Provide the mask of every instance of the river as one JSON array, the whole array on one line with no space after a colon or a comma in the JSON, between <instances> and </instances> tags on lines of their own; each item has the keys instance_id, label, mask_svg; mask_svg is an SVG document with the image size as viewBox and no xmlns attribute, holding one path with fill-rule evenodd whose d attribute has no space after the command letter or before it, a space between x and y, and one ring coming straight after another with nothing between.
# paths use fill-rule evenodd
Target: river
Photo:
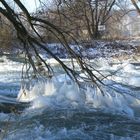
<instances>
[{"instance_id":1,"label":"river","mask_svg":"<svg viewBox=\"0 0 140 140\"><path fill-rule=\"evenodd\" d=\"M105 85L102 88L105 93L103 96L99 89L93 88L85 84L85 88L80 88L67 77L64 73L59 71L55 77L48 81L42 81L36 82L33 86L26 90L27 95L23 94L23 90L21 88L21 77L22 63L9 60L3 56L3 61L0 62L0 102L2 102L4 96L8 98L3 100L12 99L22 102L32 102L22 112L18 113L0 113L0 139L9 140L79 140L131 140L140 139L140 94L140 63L132 64L128 60L122 63L108 63L108 61L102 59L91 63L96 63L96 68L105 75L108 75L104 81Z\"/></svg>"}]
</instances>

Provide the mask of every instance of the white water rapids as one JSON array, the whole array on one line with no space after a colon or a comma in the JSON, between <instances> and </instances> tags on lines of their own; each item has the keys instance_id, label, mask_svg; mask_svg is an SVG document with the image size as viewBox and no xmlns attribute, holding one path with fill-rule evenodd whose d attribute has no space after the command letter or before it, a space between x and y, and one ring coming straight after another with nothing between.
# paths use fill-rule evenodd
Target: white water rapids
<instances>
[{"instance_id":1,"label":"white water rapids","mask_svg":"<svg viewBox=\"0 0 140 140\"><path fill-rule=\"evenodd\" d=\"M140 94L140 64L130 64L130 61L126 61L122 63L116 64L109 64L105 59L97 60L93 61L92 63L96 63L96 67L100 72L106 76L108 75L107 79L104 79L105 86L102 86L102 90L105 92L104 96L98 88L87 86L89 85L83 84L80 88L67 77L64 73L58 74L50 80L44 81L38 81L33 85L24 90L20 87L21 76L21 72L22 64L3 58L5 61L0 63L0 95L4 97L10 95L17 96L17 101L24 102L31 102L29 107L24 110L20 115L0 113L0 138L4 135L4 139L9 140L17 140L21 139L26 140L32 139L41 140L47 139L54 140L68 139L91 140L95 139L127 140L139 137L140 133L136 131L140 130L140 128L135 124L140 124L139 120L140 116ZM8 129L4 127L6 122L8 122ZM121 126L121 123L125 125L123 129ZM4 134L5 128L7 131L5 135ZM54 61L51 62L55 65ZM5 98L1 98L0 101Z\"/></svg>"}]
</instances>

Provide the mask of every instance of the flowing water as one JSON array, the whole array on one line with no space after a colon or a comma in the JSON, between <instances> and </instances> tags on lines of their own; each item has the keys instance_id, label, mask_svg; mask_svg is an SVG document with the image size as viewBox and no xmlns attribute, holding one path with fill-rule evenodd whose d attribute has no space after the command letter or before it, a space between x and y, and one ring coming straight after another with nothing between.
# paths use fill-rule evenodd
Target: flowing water
<instances>
[{"instance_id":1,"label":"flowing water","mask_svg":"<svg viewBox=\"0 0 140 140\"><path fill-rule=\"evenodd\" d=\"M132 64L128 61L123 63L117 64L110 64L105 60L102 59L97 61L92 62L100 72L107 76L107 79L104 79L105 86L102 86L102 90L105 92L104 96L99 89L92 87L83 83L80 88L67 77L63 72L58 70L56 64L57 75L50 80L46 81L39 81L28 87L25 91L21 88L20 89L22 63L12 61L5 58L2 58L4 61L0 63L0 102L12 102L16 101L25 102L30 102L29 106L24 109L22 113L9 113L9 114L1 112L0 115L0 139L9 140L79 140L139 140L140 138L140 91L140 63ZM27 94L22 94L24 92Z\"/></svg>"}]
</instances>

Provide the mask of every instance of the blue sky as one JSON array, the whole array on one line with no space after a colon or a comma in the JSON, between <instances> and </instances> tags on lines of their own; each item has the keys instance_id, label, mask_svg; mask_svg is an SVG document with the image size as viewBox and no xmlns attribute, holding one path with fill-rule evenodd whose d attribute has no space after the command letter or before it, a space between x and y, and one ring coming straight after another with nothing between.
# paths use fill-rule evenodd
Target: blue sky
<instances>
[{"instance_id":1,"label":"blue sky","mask_svg":"<svg viewBox=\"0 0 140 140\"><path fill-rule=\"evenodd\" d=\"M36 10L36 6L37 8L39 5L39 0L21 0L21 1L28 10L28 11L32 12ZM18 9L19 8L14 6L16 6L13 0L6 0L6 3L7 1L9 5ZM0 1L0 6L2 6L1 3ZM44 1L46 0L42 0L40 1Z\"/></svg>"},{"instance_id":2,"label":"blue sky","mask_svg":"<svg viewBox=\"0 0 140 140\"><path fill-rule=\"evenodd\" d=\"M36 10L36 7L40 6L39 5L39 1L37 0L21 0L23 3L27 8L30 12L32 12Z\"/></svg>"},{"instance_id":3,"label":"blue sky","mask_svg":"<svg viewBox=\"0 0 140 140\"><path fill-rule=\"evenodd\" d=\"M21 0L29 11L32 12L36 10L36 7L38 7L40 3L39 4L39 0ZM40 0L42 1L46 1L44 2L49 3L46 5L50 5L48 4L51 3L52 0ZM128 0L128 4L130 1L130 7L133 8L134 8L130 0Z\"/></svg>"},{"instance_id":4,"label":"blue sky","mask_svg":"<svg viewBox=\"0 0 140 140\"><path fill-rule=\"evenodd\" d=\"M28 11L33 12L35 11L38 6L39 8L40 3L39 0L21 0L28 10ZM45 3L46 5L47 3L48 8L51 4L52 0L40 0L40 1Z\"/></svg>"},{"instance_id":5,"label":"blue sky","mask_svg":"<svg viewBox=\"0 0 140 140\"><path fill-rule=\"evenodd\" d=\"M37 7L39 7L39 4L40 6L39 0L21 0L21 3L22 1L24 5L25 5L29 12L35 12ZM51 2L53 1L51 0L40 0L43 1L48 4L46 5L49 7ZM133 8L134 8L131 2L130 1L131 0L128 0L128 4L130 2L130 7ZM5 0L8 2L13 2L13 0ZM139 5L140 7L140 4Z\"/></svg>"}]
</instances>

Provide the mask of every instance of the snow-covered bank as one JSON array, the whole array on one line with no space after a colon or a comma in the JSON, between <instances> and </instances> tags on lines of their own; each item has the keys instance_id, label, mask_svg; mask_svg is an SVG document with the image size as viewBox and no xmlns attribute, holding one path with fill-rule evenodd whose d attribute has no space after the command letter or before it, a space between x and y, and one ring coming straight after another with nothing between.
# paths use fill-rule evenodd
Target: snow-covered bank
<instances>
[{"instance_id":1,"label":"snow-covered bank","mask_svg":"<svg viewBox=\"0 0 140 140\"><path fill-rule=\"evenodd\" d=\"M81 43L78 45L71 45L70 43L69 47L77 54L83 57L84 58L92 59L95 58L101 58L117 57L125 55L132 55L132 54L137 52L137 47L138 47L135 43L131 43L131 44L127 42L128 43L126 43L122 41L106 41L99 40L95 41L86 43ZM46 47L52 51L53 49L53 53L57 56L61 58L69 58L68 52L66 50L61 44L57 43L53 44L54 43L50 44L46 44ZM42 53L44 56L45 57L49 57L49 56L42 52Z\"/></svg>"},{"instance_id":2,"label":"snow-covered bank","mask_svg":"<svg viewBox=\"0 0 140 140\"><path fill-rule=\"evenodd\" d=\"M129 56L134 54L139 53L140 47L140 42L137 40L118 40L114 41L100 40L93 40L95 41L87 42L81 42L78 44L69 44L69 46L75 53L84 58L90 59L99 58L105 58L116 57ZM44 46L45 46L55 55L60 58L69 58L70 56L67 51L65 47L59 43L45 43ZM13 56L17 55L22 57L25 56L21 45L20 48L18 47L15 48L15 46L11 52L5 52L2 54L9 54L9 53L13 54ZM39 48L37 48L41 55L45 58L51 58L51 57L48 53L43 50ZM34 55L34 51L30 50L32 55L33 53Z\"/></svg>"}]
</instances>

